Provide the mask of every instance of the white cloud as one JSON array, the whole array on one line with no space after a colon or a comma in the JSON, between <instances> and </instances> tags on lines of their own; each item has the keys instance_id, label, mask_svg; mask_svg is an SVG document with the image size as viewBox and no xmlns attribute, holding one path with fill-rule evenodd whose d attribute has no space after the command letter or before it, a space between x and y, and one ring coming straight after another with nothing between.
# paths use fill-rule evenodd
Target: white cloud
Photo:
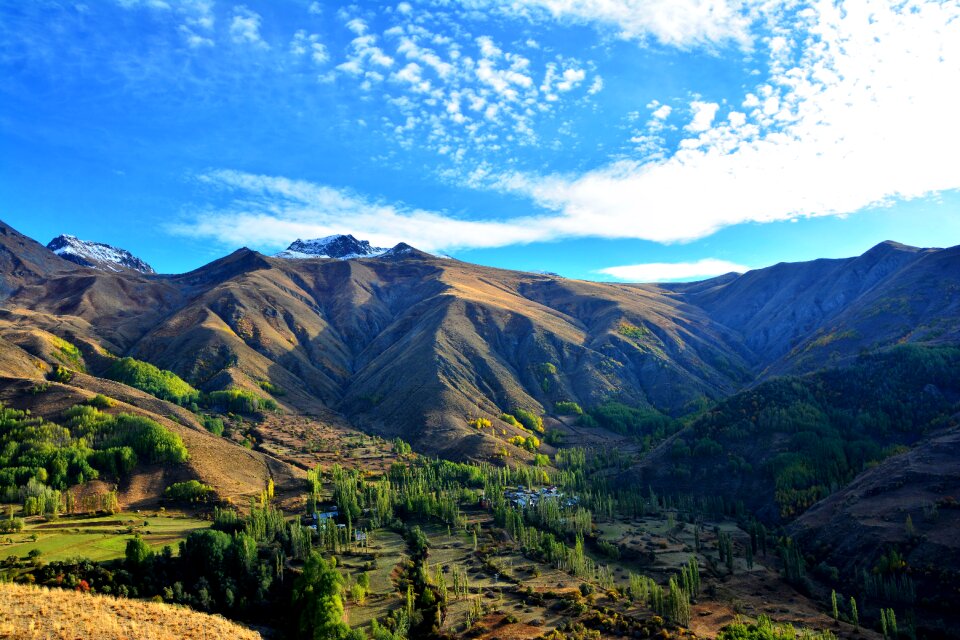
<instances>
[{"instance_id":1,"label":"white cloud","mask_svg":"<svg viewBox=\"0 0 960 640\"><path fill-rule=\"evenodd\" d=\"M290 46L290 51L293 56L302 58L308 55L311 60L317 65L321 65L325 63L329 60L329 55L326 46L321 42L319 34L309 34L304 30L298 30L295 34Z\"/></svg>"},{"instance_id":2,"label":"white cloud","mask_svg":"<svg viewBox=\"0 0 960 640\"><path fill-rule=\"evenodd\" d=\"M354 77L362 89L378 96L388 110L379 116L382 134L406 150L416 145L436 152L452 162L455 168L441 172L446 180L454 181L461 176L465 158L476 151L502 154L505 149L537 143L535 124L541 114L560 110L564 104L602 88L602 80L585 71L594 65L554 55L540 69L534 62L490 36L451 32L448 15L442 19L429 12L387 12L395 22L380 34L371 31L370 24L346 10L338 15L355 35L345 59L334 67L340 75ZM558 135L573 136L573 127L557 127ZM390 81L381 85L378 79L385 76ZM533 79L544 73L542 84Z\"/></svg>"},{"instance_id":3,"label":"white cloud","mask_svg":"<svg viewBox=\"0 0 960 640\"><path fill-rule=\"evenodd\" d=\"M215 46L212 38L207 37L197 34L185 25L180 25L179 30L188 46L192 48L209 47Z\"/></svg>"},{"instance_id":4,"label":"white cloud","mask_svg":"<svg viewBox=\"0 0 960 640\"><path fill-rule=\"evenodd\" d=\"M211 35L215 22L215 17L213 9L213 0L173 0L169 2L165 0L115 0L124 9L143 8L168 12L172 11L184 21L177 28L187 46L196 49L203 47L211 47L215 44Z\"/></svg>"},{"instance_id":5,"label":"white cloud","mask_svg":"<svg viewBox=\"0 0 960 640\"><path fill-rule=\"evenodd\" d=\"M257 13L250 10L244 6L239 6L234 8L234 14L230 23L229 32L233 42L239 44L246 44L262 48L269 48L269 46L262 38L260 32L261 20L261 16Z\"/></svg>"},{"instance_id":6,"label":"white cloud","mask_svg":"<svg viewBox=\"0 0 960 640\"><path fill-rule=\"evenodd\" d=\"M314 1L308 7L308 13L315 15L320 15L324 12L320 2Z\"/></svg>"},{"instance_id":7,"label":"white cloud","mask_svg":"<svg viewBox=\"0 0 960 640\"><path fill-rule=\"evenodd\" d=\"M660 121L664 121L670 115L672 111L672 107L670 105L662 104L663 105L656 106L655 110L651 114L651 118Z\"/></svg>"},{"instance_id":8,"label":"white cloud","mask_svg":"<svg viewBox=\"0 0 960 640\"><path fill-rule=\"evenodd\" d=\"M501 190L522 194L558 213L549 223L554 233L573 236L635 237L661 242L685 241L703 237L730 225L852 213L862 209L960 187L960 171L952 160L960 146L960 127L956 127L956 82L960 75L960 4L910 0L895 4L879 0L862 0L837 6L830 0L819 0L796 16L797 47L778 43L770 55L771 79L747 92L739 108L720 119L712 103L699 108L691 128L696 129L709 120L713 125L682 141L668 157L619 161L579 175L491 174L485 183Z\"/></svg>"},{"instance_id":9,"label":"white cloud","mask_svg":"<svg viewBox=\"0 0 960 640\"><path fill-rule=\"evenodd\" d=\"M563 92L569 91L581 83L585 77L585 71L581 69L565 69L561 77L561 81L556 86L557 90Z\"/></svg>"},{"instance_id":10,"label":"white cloud","mask_svg":"<svg viewBox=\"0 0 960 640\"><path fill-rule=\"evenodd\" d=\"M152 9L168 10L172 8L170 3L163 0L116 0L117 4L126 9L144 7Z\"/></svg>"},{"instance_id":11,"label":"white cloud","mask_svg":"<svg viewBox=\"0 0 960 640\"><path fill-rule=\"evenodd\" d=\"M427 251L460 247L488 247L501 246L509 242L526 242L543 238L534 220L529 219L503 222L493 220L479 221L461 220L433 212L380 203L349 191L297 180L225 170L219 170L200 176L201 182L234 193L235 199L227 208L203 211L188 219L167 226L172 234L213 239L233 246L250 244L267 248L282 248L297 238L319 237L337 233L353 233L383 247L403 241Z\"/></svg>"},{"instance_id":12,"label":"white cloud","mask_svg":"<svg viewBox=\"0 0 960 640\"><path fill-rule=\"evenodd\" d=\"M751 27L764 0L504 0L459 0L467 8L498 12L538 21L549 19L570 23L593 24L613 31L619 38L642 41L653 39L664 45L686 48L697 46L714 46L732 43L748 49L752 41ZM770 11L779 11L781 7L771 6Z\"/></svg>"},{"instance_id":13,"label":"white cloud","mask_svg":"<svg viewBox=\"0 0 960 640\"><path fill-rule=\"evenodd\" d=\"M691 121L685 128L688 132L697 133L707 131L711 126L719 108L719 104L699 101L692 101L690 105L693 116ZM669 115L669 107L667 107L667 115ZM655 112L653 117L657 117Z\"/></svg>"},{"instance_id":14,"label":"white cloud","mask_svg":"<svg viewBox=\"0 0 960 640\"><path fill-rule=\"evenodd\" d=\"M648 263L610 267L598 270L598 273L602 273L624 281L639 282L656 282L675 281L718 276L733 272L741 273L749 270L749 267L722 260L709 258L693 262L669 263Z\"/></svg>"}]
</instances>

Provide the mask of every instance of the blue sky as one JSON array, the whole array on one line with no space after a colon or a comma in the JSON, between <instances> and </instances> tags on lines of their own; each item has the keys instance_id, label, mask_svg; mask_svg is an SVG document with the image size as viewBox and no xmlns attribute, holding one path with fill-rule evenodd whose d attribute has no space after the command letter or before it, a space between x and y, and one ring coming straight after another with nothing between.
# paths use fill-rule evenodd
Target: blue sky
<instances>
[{"instance_id":1,"label":"blue sky","mask_svg":"<svg viewBox=\"0 0 960 640\"><path fill-rule=\"evenodd\" d=\"M652 280L701 277L783 261L854 255L887 238L923 246L960 245L960 127L955 116L960 72L960 2L777 2L770 0L418 0L378 3L188 0L106 0L84 2L0 2L0 218L43 243L61 232L126 247L164 272L185 272L244 245L272 254L297 239L347 232L385 246L402 241L474 262L593 279Z\"/></svg>"}]
</instances>

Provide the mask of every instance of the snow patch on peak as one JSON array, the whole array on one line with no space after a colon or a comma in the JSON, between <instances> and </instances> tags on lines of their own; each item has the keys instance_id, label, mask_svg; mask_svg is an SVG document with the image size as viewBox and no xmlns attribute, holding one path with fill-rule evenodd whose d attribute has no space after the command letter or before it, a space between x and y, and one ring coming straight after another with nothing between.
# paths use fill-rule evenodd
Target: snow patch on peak
<instances>
[{"instance_id":1,"label":"snow patch on peak","mask_svg":"<svg viewBox=\"0 0 960 640\"><path fill-rule=\"evenodd\" d=\"M305 240L297 239L285 250L277 254L276 257L291 259L322 258L328 258L344 260L349 259L380 256L387 252L388 248L374 247L367 240L357 240L354 236L347 234L339 234L321 238Z\"/></svg>"},{"instance_id":2,"label":"snow patch on peak","mask_svg":"<svg viewBox=\"0 0 960 640\"><path fill-rule=\"evenodd\" d=\"M97 269L116 272L132 270L147 274L155 273L154 269L148 264L125 249L114 247L104 243L82 240L72 235L65 234L55 237L46 247L59 256L76 264Z\"/></svg>"}]
</instances>

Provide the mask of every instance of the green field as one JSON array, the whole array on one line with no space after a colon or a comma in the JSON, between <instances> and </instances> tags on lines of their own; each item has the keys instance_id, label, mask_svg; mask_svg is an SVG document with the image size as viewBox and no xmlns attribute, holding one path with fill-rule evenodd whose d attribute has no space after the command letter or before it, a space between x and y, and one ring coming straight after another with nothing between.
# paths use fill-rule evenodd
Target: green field
<instances>
[{"instance_id":1,"label":"green field","mask_svg":"<svg viewBox=\"0 0 960 640\"><path fill-rule=\"evenodd\" d=\"M94 517L62 517L46 522L38 520L28 521L23 533L0 535L0 557L6 558L12 555L25 558L31 550L39 549L43 561L63 560L81 557L96 561L110 560L123 557L126 543L134 533L140 533L146 542L157 551L167 544L177 551L177 543L194 530L208 527L210 522L184 516L121 513Z\"/></svg>"}]
</instances>

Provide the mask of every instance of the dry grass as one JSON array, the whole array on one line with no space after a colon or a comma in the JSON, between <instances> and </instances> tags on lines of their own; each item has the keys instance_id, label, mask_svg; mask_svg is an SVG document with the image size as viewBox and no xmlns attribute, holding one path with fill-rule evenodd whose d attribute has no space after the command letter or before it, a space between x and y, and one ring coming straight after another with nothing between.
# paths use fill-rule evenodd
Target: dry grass
<instances>
[{"instance_id":1,"label":"dry grass","mask_svg":"<svg viewBox=\"0 0 960 640\"><path fill-rule=\"evenodd\" d=\"M12 584L0 584L0 638L7 639L122 640L171 640L189 638L212 640L259 639L261 634L233 623L219 616L198 613L178 606L75 592Z\"/></svg>"}]
</instances>

